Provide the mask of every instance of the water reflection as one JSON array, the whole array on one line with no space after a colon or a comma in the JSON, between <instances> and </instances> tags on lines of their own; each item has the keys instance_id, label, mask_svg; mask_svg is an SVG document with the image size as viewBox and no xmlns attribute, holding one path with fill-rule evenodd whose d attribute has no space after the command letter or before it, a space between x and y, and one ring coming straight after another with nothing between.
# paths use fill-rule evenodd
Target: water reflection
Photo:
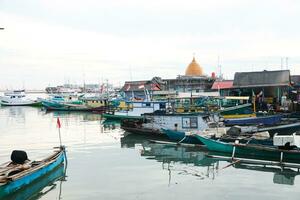
<instances>
[{"instance_id":1,"label":"water reflection","mask_svg":"<svg viewBox=\"0 0 300 200\"><path fill-rule=\"evenodd\" d=\"M79 118L84 121L101 121L102 119L101 114L94 113L88 112L83 112L65 111L43 111L45 115L46 114L53 115L53 117L66 117L71 118L69 117L75 118Z\"/></svg>"},{"instance_id":2,"label":"water reflection","mask_svg":"<svg viewBox=\"0 0 300 200\"><path fill-rule=\"evenodd\" d=\"M21 106L0 106L0 115L6 118L6 122L4 122L8 124L11 122L15 121L18 123L26 123L26 116L25 107ZM30 107L26 107L27 111L32 112L38 112L40 111L38 108Z\"/></svg>"},{"instance_id":3,"label":"water reflection","mask_svg":"<svg viewBox=\"0 0 300 200\"><path fill-rule=\"evenodd\" d=\"M295 177L300 174L299 169L285 168L281 168L277 166L270 166L253 164L239 163L233 165L229 162L225 161L224 159L208 157L203 148L199 147L185 146L169 144L162 144L149 142L149 140L159 140L160 138L131 134L127 134L125 137L121 138L121 148L134 148L138 145L141 145L140 155L150 160L154 160L162 163L162 169L169 171L169 184L171 184L172 176L175 172L178 175L189 175L194 176L198 179L202 180L208 178L213 180L222 173L219 172L227 170L227 166L238 170L238 169L261 172L273 173L273 183L277 184L294 185ZM232 176L234 176L233 172Z\"/></svg>"},{"instance_id":4,"label":"water reflection","mask_svg":"<svg viewBox=\"0 0 300 200\"><path fill-rule=\"evenodd\" d=\"M105 129L109 129L114 130L112 129L120 128L120 121L112 120L108 120L106 119L102 121L102 124Z\"/></svg>"},{"instance_id":5,"label":"water reflection","mask_svg":"<svg viewBox=\"0 0 300 200\"><path fill-rule=\"evenodd\" d=\"M171 183L173 173L180 175L189 175L194 176L199 179L215 179L218 172L219 166L219 161L216 159L210 158L206 156L201 147L184 146L180 146L169 144L162 144L150 142L149 140L161 140L162 138L158 136L154 137L147 136L143 135L127 134L125 137L121 138L121 147L126 148L133 148L137 145L141 145L142 147L140 154L143 157L150 160L155 160L158 162L162 163L162 170L167 170L169 175L169 186Z\"/></svg>"},{"instance_id":6,"label":"water reflection","mask_svg":"<svg viewBox=\"0 0 300 200\"><path fill-rule=\"evenodd\" d=\"M39 199L43 196L47 194L51 191L55 192L56 189L57 191L57 198L55 199L61 199L62 191L62 186L63 182L67 181L66 177L66 166L65 168L63 163L56 168L44 176L38 179L29 185L10 195L6 197L5 198L5 199L10 200L24 200L28 199L32 200L35 199Z\"/></svg>"},{"instance_id":7,"label":"water reflection","mask_svg":"<svg viewBox=\"0 0 300 200\"><path fill-rule=\"evenodd\" d=\"M271 173L274 173L273 178L273 183L276 184L294 185L295 177L300 174L299 169L285 168L282 169L282 168L274 166L256 165L250 164L246 164L242 163L240 164L236 164L232 166L238 169L240 169L256 171Z\"/></svg>"}]
</instances>

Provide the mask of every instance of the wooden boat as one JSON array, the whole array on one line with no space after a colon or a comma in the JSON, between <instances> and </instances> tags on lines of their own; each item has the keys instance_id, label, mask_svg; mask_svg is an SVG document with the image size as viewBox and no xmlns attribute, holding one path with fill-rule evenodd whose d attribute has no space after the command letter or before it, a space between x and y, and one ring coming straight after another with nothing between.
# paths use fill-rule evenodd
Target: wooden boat
<instances>
[{"instance_id":1,"label":"wooden boat","mask_svg":"<svg viewBox=\"0 0 300 200\"><path fill-rule=\"evenodd\" d=\"M160 112L153 113L144 115L144 118L140 119L123 119L121 122L121 128L129 132L140 134L165 135L161 129L175 130L183 132L191 131L195 130L199 131L203 131L211 126L215 126L218 120L218 116L201 113L177 113L171 114Z\"/></svg>"},{"instance_id":2,"label":"wooden boat","mask_svg":"<svg viewBox=\"0 0 300 200\"><path fill-rule=\"evenodd\" d=\"M41 101L37 100L30 99L26 97L26 94L24 90L16 90L11 92L6 92L3 94L5 95L0 97L0 104L3 106L41 106Z\"/></svg>"},{"instance_id":3,"label":"wooden boat","mask_svg":"<svg viewBox=\"0 0 300 200\"><path fill-rule=\"evenodd\" d=\"M64 165L65 164L60 164L60 165L50 172L43 176L39 178L35 181L28 185L28 186L24 187L17 191L4 197L4 199L18 200L31 199L39 199L43 196L45 195L52 190L57 189L57 187L53 187L51 186L56 185L60 181L60 185L59 190L61 194L61 185L63 181L66 181L65 177L66 175L66 169ZM50 185L51 187L50 187L46 187Z\"/></svg>"},{"instance_id":4,"label":"wooden boat","mask_svg":"<svg viewBox=\"0 0 300 200\"><path fill-rule=\"evenodd\" d=\"M257 124L264 125L273 125L280 122L282 118L282 115L269 115L271 116L253 117L246 118L232 119L225 119L224 121L225 125L256 125L254 124L259 125Z\"/></svg>"},{"instance_id":5,"label":"wooden boat","mask_svg":"<svg viewBox=\"0 0 300 200\"><path fill-rule=\"evenodd\" d=\"M243 157L252 158L264 160L264 159L268 159L283 162L285 162L300 163L300 149L290 150L281 149L276 146L270 146L254 144L229 143L224 142L211 139L197 134L197 135L194 136L199 139L210 151L214 151L226 153L231 154L233 158L234 157L236 156Z\"/></svg>"},{"instance_id":6,"label":"wooden boat","mask_svg":"<svg viewBox=\"0 0 300 200\"><path fill-rule=\"evenodd\" d=\"M8 163L3 164L0 168L0 199L4 198L5 196L10 195L36 181L45 175L54 170L59 166L64 163L65 157L65 151L64 147L59 147L59 149L56 149L53 154L46 158L40 161L28 161L26 152L22 151L13 151L12 156L11 154L12 161Z\"/></svg>"}]
</instances>

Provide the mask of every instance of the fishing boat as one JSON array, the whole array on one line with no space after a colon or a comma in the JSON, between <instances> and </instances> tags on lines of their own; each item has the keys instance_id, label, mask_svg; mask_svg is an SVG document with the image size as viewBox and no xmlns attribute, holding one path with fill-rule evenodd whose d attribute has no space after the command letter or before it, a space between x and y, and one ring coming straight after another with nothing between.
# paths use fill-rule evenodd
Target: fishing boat
<instances>
[{"instance_id":1,"label":"fishing boat","mask_svg":"<svg viewBox=\"0 0 300 200\"><path fill-rule=\"evenodd\" d=\"M88 111L101 112L101 113L109 109L109 103L107 99L100 98L94 97L85 98L73 100L74 99L65 99L61 97L59 99L59 96L54 96L54 97L50 99L46 99L42 100L42 104L46 109L46 110L67 111Z\"/></svg>"},{"instance_id":2,"label":"fishing boat","mask_svg":"<svg viewBox=\"0 0 300 200\"><path fill-rule=\"evenodd\" d=\"M15 90L10 92L6 92L3 94L5 95L0 97L0 104L3 106L41 106L41 101L37 100L33 100L26 97L26 95L25 90Z\"/></svg>"},{"instance_id":3,"label":"fishing boat","mask_svg":"<svg viewBox=\"0 0 300 200\"><path fill-rule=\"evenodd\" d=\"M281 115L267 115L269 116L253 117L242 118L234 119L225 119L224 121L225 125L259 125L257 124L264 125L272 125L276 124L280 122L283 116Z\"/></svg>"},{"instance_id":4,"label":"fishing boat","mask_svg":"<svg viewBox=\"0 0 300 200\"><path fill-rule=\"evenodd\" d=\"M144 119L134 120L127 120L125 119L121 121L121 128L129 132L140 134L146 134L165 135L161 129L166 129L178 131L188 131L197 130L202 131L212 126L216 126L218 122L218 116L212 114L198 113L173 113L159 112L155 112L150 114L144 114Z\"/></svg>"},{"instance_id":5,"label":"fishing boat","mask_svg":"<svg viewBox=\"0 0 300 200\"><path fill-rule=\"evenodd\" d=\"M122 109L114 110L113 112L109 113L104 113L102 116L107 119L119 120L126 119L143 119L143 117L142 115L146 113L152 113L158 110L165 110L167 106L167 102L163 101L132 101L130 102L126 102L127 106L127 109Z\"/></svg>"},{"instance_id":6,"label":"fishing boat","mask_svg":"<svg viewBox=\"0 0 300 200\"><path fill-rule=\"evenodd\" d=\"M29 161L26 152L22 151L13 151L11 155L11 161L0 166L0 199L12 194L27 186L56 169L64 163L65 157L65 149L62 145L58 148L56 148L53 154L40 161Z\"/></svg>"},{"instance_id":7,"label":"fishing boat","mask_svg":"<svg viewBox=\"0 0 300 200\"><path fill-rule=\"evenodd\" d=\"M234 157L240 157L253 158L262 160L267 159L273 160L281 162L285 162L300 163L300 150L297 148L294 149L286 148L288 143L281 144L280 146L271 146L255 144L249 144L239 143L237 139L235 142L224 142L215 140L198 134L194 136L201 141L210 151L214 151L219 152L230 154ZM296 133L294 136L296 137ZM273 137L276 138L276 136Z\"/></svg>"}]
</instances>

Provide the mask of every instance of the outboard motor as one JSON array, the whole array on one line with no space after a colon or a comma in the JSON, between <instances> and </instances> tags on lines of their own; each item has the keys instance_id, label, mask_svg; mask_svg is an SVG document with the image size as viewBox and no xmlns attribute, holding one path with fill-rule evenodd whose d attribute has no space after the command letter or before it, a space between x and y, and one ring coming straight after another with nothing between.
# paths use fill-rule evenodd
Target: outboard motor
<instances>
[{"instance_id":1,"label":"outboard motor","mask_svg":"<svg viewBox=\"0 0 300 200\"><path fill-rule=\"evenodd\" d=\"M13 150L11 154L11 161L16 164L24 164L27 159L28 161L28 157L26 152L21 150Z\"/></svg>"}]
</instances>

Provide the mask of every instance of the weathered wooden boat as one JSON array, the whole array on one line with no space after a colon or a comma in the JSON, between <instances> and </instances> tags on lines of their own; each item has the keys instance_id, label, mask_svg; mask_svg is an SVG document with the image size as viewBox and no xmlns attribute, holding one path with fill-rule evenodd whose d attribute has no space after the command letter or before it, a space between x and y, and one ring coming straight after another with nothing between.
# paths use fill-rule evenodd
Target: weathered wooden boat
<instances>
[{"instance_id":1,"label":"weathered wooden boat","mask_svg":"<svg viewBox=\"0 0 300 200\"><path fill-rule=\"evenodd\" d=\"M282 115L269 115L271 116L253 117L246 118L232 119L225 119L224 121L225 125L259 125L257 124L264 125L272 125L276 124L280 122L282 118Z\"/></svg>"},{"instance_id":2,"label":"weathered wooden boat","mask_svg":"<svg viewBox=\"0 0 300 200\"><path fill-rule=\"evenodd\" d=\"M229 143L211 139L204 136L199 135L195 135L195 137L199 139L210 151L214 151L219 152L230 154L234 157L236 156L240 157L253 158L262 160L267 159L283 162L300 163L300 151L298 148L289 150L279 148L278 146L270 146L255 144L242 144L237 142L231 143L233 142L229 142Z\"/></svg>"},{"instance_id":3,"label":"weathered wooden boat","mask_svg":"<svg viewBox=\"0 0 300 200\"><path fill-rule=\"evenodd\" d=\"M57 187L52 187L58 183L58 180L62 185L62 181L66 181L65 177L66 173L66 169L64 165L65 164L60 164L60 165L48 173L34 181L25 187L23 187L19 190L8 195L3 198L6 199L16 200L33 199L40 199L41 197L45 195L52 190L57 189ZM61 193L61 185L59 188L59 192ZM49 186L51 187L46 187Z\"/></svg>"},{"instance_id":4,"label":"weathered wooden boat","mask_svg":"<svg viewBox=\"0 0 300 200\"><path fill-rule=\"evenodd\" d=\"M64 163L65 157L65 151L64 147L60 147L55 150L53 154L46 158L42 160L38 161L30 161L28 160L26 152L22 151L13 151L11 157L12 161L4 164L0 168L0 199L4 198L5 196L10 195L32 183L55 169L59 166Z\"/></svg>"},{"instance_id":5,"label":"weathered wooden boat","mask_svg":"<svg viewBox=\"0 0 300 200\"><path fill-rule=\"evenodd\" d=\"M38 100L34 100L27 97L26 96L25 90L16 90L11 92L6 92L3 94L5 95L0 97L0 105L5 106L41 106L41 101Z\"/></svg>"}]
</instances>

